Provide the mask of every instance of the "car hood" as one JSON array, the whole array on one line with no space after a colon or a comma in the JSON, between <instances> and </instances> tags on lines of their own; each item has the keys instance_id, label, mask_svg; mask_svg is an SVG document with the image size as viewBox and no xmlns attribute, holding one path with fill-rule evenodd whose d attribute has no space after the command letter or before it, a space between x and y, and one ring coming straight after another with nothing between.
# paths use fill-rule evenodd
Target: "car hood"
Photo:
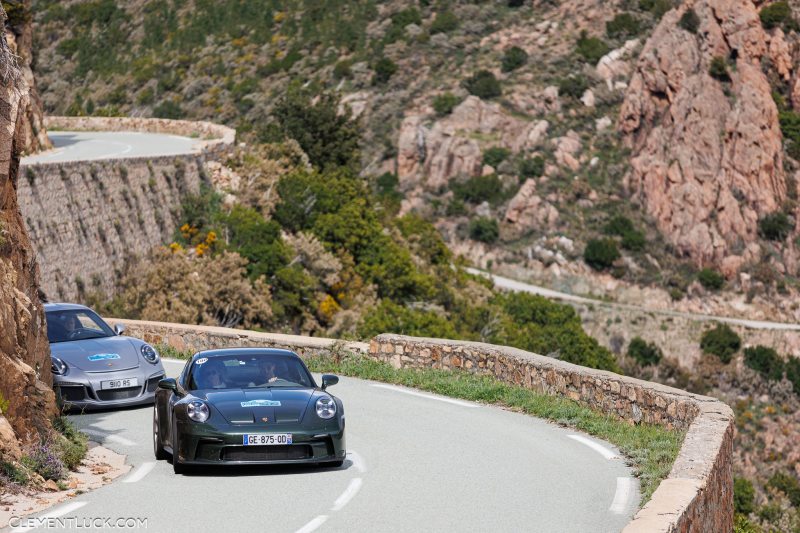
<instances>
[{"instance_id":1,"label":"car hood","mask_svg":"<svg viewBox=\"0 0 800 533\"><path fill-rule=\"evenodd\" d=\"M53 343L50 346L52 355L61 359L69 366L88 372L114 372L139 367L140 357L137 349L129 339L121 336Z\"/></svg>"},{"instance_id":2,"label":"car hood","mask_svg":"<svg viewBox=\"0 0 800 533\"><path fill-rule=\"evenodd\" d=\"M210 390L200 391L195 391L194 394L206 399L230 423L244 423L251 424L300 422L314 393L314 389L298 388L272 388L270 389L232 389L221 391Z\"/></svg>"}]
</instances>

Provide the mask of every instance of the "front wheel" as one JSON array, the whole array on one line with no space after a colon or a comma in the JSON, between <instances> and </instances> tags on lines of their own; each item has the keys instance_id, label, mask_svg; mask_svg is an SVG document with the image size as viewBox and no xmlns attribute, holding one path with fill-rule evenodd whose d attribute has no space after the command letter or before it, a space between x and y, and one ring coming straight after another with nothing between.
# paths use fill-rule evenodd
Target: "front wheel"
<instances>
[{"instance_id":1,"label":"front wheel","mask_svg":"<svg viewBox=\"0 0 800 533\"><path fill-rule=\"evenodd\" d=\"M172 447L172 462L173 470L175 474L182 474L186 472L187 467L179 462L178 442L177 427L175 423L173 423L172 430L172 437L171 441Z\"/></svg>"},{"instance_id":2,"label":"front wheel","mask_svg":"<svg viewBox=\"0 0 800 533\"><path fill-rule=\"evenodd\" d=\"M160 432L160 425L159 421L157 404L154 405L153 424L153 435L154 455L157 460L166 460L169 456L162 444Z\"/></svg>"}]
</instances>

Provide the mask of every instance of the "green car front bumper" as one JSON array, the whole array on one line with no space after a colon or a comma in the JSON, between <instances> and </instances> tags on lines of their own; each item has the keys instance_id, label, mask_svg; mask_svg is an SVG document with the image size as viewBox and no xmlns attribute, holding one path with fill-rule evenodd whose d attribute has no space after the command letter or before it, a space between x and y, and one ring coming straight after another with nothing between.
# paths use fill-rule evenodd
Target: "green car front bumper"
<instances>
[{"instance_id":1,"label":"green car front bumper","mask_svg":"<svg viewBox=\"0 0 800 533\"><path fill-rule=\"evenodd\" d=\"M177 431L173 458L177 457L180 464L189 465L244 465L321 463L342 461L346 454L344 427L344 420L334 420L322 427L304 428L291 425L277 424L271 427L247 427L228 425L221 427L187 421L177 421ZM288 433L292 435L292 444L278 445L243 445L245 434Z\"/></svg>"}]
</instances>

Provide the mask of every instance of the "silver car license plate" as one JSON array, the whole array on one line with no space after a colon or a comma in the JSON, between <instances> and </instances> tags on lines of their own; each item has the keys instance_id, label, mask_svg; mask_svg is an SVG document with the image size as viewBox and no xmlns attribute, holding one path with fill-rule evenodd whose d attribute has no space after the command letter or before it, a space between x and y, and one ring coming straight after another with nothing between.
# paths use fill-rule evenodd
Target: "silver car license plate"
<instances>
[{"instance_id":1,"label":"silver car license plate","mask_svg":"<svg viewBox=\"0 0 800 533\"><path fill-rule=\"evenodd\" d=\"M110 389L129 388L138 386L138 378L129 378L125 379L119 379L115 380L101 381L101 389L103 390Z\"/></svg>"}]
</instances>

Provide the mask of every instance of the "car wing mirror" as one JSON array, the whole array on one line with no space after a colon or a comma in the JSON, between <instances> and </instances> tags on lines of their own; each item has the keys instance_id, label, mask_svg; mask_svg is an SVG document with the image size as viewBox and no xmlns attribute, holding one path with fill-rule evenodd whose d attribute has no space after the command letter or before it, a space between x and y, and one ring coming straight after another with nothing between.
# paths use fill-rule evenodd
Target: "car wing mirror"
<instances>
[{"instance_id":1,"label":"car wing mirror","mask_svg":"<svg viewBox=\"0 0 800 533\"><path fill-rule=\"evenodd\" d=\"M322 390L324 390L328 387L336 384L339 382L339 378L335 375L329 374L324 374L322 377Z\"/></svg>"},{"instance_id":2,"label":"car wing mirror","mask_svg":"<svg viewBox=\"0 0 800 533\"><path fill-rule=\"evenodd\" d=\"M118 336L123 334L126 330L126 326L124 324L118 323L119 324L115 324L114 329L115 332Z\"/></svg>"},{"instance_id":3,"label":"car wing mirror","mask_svg":"<svg viewBox=\"0 0 800 533\"><path fill-rule=\"evenodd\" d=\"M174 378L166 378L158 381L158 387L162 389L169 390L173 391L175 394L182 395L182 389Z\"/></svg>"}]
</instances>

